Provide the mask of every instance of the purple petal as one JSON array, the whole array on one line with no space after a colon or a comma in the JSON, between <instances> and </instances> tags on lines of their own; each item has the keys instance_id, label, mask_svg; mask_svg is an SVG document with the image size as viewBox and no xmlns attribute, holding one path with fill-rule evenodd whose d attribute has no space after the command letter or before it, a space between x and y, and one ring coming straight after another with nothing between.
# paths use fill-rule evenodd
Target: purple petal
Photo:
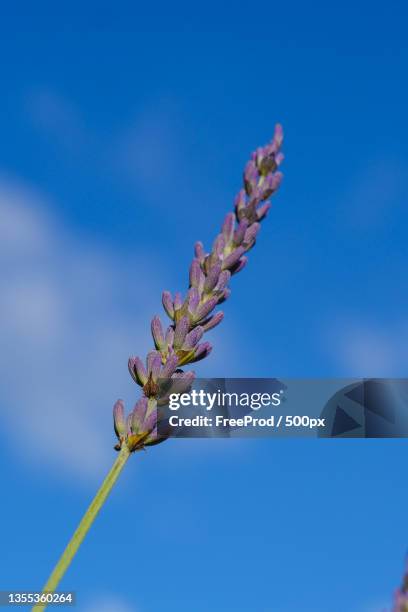
<instances>
[{"instance_id":1,"label":"purple petal","mask_svg":"<svg viewBox=\"0 0 408 612\"><path fill-rule=\"evenodd\" d=\"M210 270L205 281L204 288L205 293L210 293L217 283L221 272L222 266L221 268L221 263L216 263Z\"/></svg>"},{"instance_id":2,"label":"purple petal","mask_svg":"<svg viewBox=\"0 0 408 612\"><path fill-rule=\"evenodd\" d=\"M244 189L241 189L235 198L234 204L237 215L239 217L241 212L245 209L246 205L246 193Z\"/></svg>"},{"instance_id":3,"label":"purple petal","mask_svg":"<svg viewBox=\"0 0 408 612\"><path fill-rule=\"evenodd\" d=\"M195 373L191 371L189 372L178 372L173 375L172 380L172 386L169 393L181 393L189 391L195 377Z\"/></svg>"},{"instance_id":4,"label":"purple petal","mask_svg":"<svg viewBox=\"0 0 408 612\"><path fill-rule=\"evenodd\" d=\"M148 401L146 397L141 397L135 405L132 414L131 428L133 433L137 434L144 430L142 428L148 405Z\"/></svg>"},{"instance_id":5,"label":"purple petal","mask_svg":"<svg viewBox=\"0 0 408 612\"><path fill-rule=\"evenodd\" d=\"M266 203L259 207L256 212L257 217L258 221L261 221L267 214L271 206L272 205L268 202L266 202Z\"/></svg>"},{"instance_id":6,"label":"purple petal","mask_svg":"<svg viewBox=\"0 0 408 612\"><path fill-rule=\"evenodd\" d=\"M194 316L194 320L197 322L206 317L214 309L218 302L218 299L215 297L213 297L208 300L199 306Z\"/></svg>"},{"instance_id":7,"label":"purple petal","mask_svg":"<svg viewBox=\"0 0 408 612\"><path fill-rule=\"evenodd\" d=\"M126 432L126 423L124 411L124 404L122 400L118 400L114 405L113 411L114 427L116 435L120 439Z\"/></svg>"},{"instance_id":8,"label":"purple petal","mask_svg":"<svg viewBox=\"0 0 408 612\"><path fill-rule=\"evenodd\" d=\"M276 123L274 135L272 141L272 146L274 147L274 151L277 152L281 146L283 141L283 130L282 125L278 123L277 125Z\"/></svg>"},{"instance_id":9,"label":"purple petal","mask_svg":"<svg viewBox=\"0 0 408 612\"><path fill-rule=\"evenodd\" d=\"M147 365L148 375L152 378L154 382L156 382L160 372L162 363L162 358L160 352L156 351L150 351L147 356Z\"/></svg>"},{"instance_id":10,"label":"purple petal","mask_svg":"<svg viewBox=\"0 0 408 612\"><path fill-rule=\"evenodd\" d=\"M258 173L254 159L247 162L244 172L244 182L246 193L250 196L257 184L258 180Z\"/></svg>"},{"instance_id":11,"label":"purple petal","mask_svg":"<svg viewBox=\"0 0 408 612\"><path fill-rule=\"evenodd\" d=\"M128 362L129 371L132 377L139 385L143 386L147 382L148 376L145 367L143 363L139 357L131 357Z\"/></svg>"},{"instance_id":12,"label":"purple petal","mask_svg":"<svg viewBox=\"0 0 408 612\"><path fill-rule=\"evenodd\" d=\"M151 326L151 330L153 338L156 348L160 350L164 347L165 343L162 325L159 317L155 316L152 321Z\"/></svg>"},{"instance_id":13,"label":"purple petal","mask_svg":"<svg viewBox=\"0 0 408 612\"><path fill-rule=\"evenodd\" d=\"M172 346L173 346L174 338L174 328L171 326L169 326L166 331L165 340L166 349Z\"/></svg>"},{"instance_id":14,"label":"purple petal","mask_svg":"<svg viewBox=\"0 0 408 612\"><path fill-rule=\"evenodd\" d=\"M188 332L190 324L189 317L185 316L178 321L176 325L173 345L175 349L180 349L184 342L186 336Z\"/></svg>"},{"instance_id":15,"label":"purple petal","mask_svg":"<svg viewBox=\"0 0 408 612\"><path fill-rule=\"evenodd\" d=\"M225 246L225 239L223 235L224 234L219 234L214 241L212 252L212 253L215 257L215 259L221 257L223 253Z\"/></svg>"},{"instance_id":16,"label":"purple petal","mask_svg":"<svg viewBox=\"0 0 408 612\"><path fill-rule=\"evenodd\" d=\"M170 292L168 291L164 291L162 295L162 300L163 306L168 316L172 319L174 318L174 313L173 300Z\"/></svg>"},{"instance_id":17,"label":"purple petal","mask_svg":"<svg viewBox=\"0 0 408 612\"><path fill-rule=\"evenodd\" d=\"M256 237L260 229L260 223L256 222L255 222L248 228L245 234L243 245L246 250L248 250L254 246L256 239Z\"/></svg>"},{"instance_id":18,"label":"purple petal","mask_svg":"<svg viewBox=\"0 0 408 612\"><path fill-rule=\"evenodd\" d=\"M156 428L157 422L157 409L155 408L145 419L142 425L142 431L145 432L150 432Z\"/></svg>"},{"instance_id":19,"label":"purple petal","mask_svg":"<svg viewBox=\"0 0 408 612\"><path fill-rule=\"evenodd\" d=\"M223 267L224 269L229 268L235 265L238 261L245 251L245 248L242 246L238 246L223 262Z\"/></svg>"},{"instance_id":20,"label":"purple petal","mask_svg":"<svg viewBox=\"0 0 408 612\"><path fill-rule=\"evenodd\" d=\"M232 237L234 230L235 221L235 217L234 213L229 213L225 218L222 228L222 233L224 237L225 243L225 244L229 244L232 238Z\"/></svg>"},{"instance_id":21,"label":"purple petal","mask_svg":"<svg viewBox=\"0 0 408 612\"><path fill-rule=\"evenodd\" d=\"M212 345L208 342L206 342L199 345L198 346L195 352L194 357L190 362L192 363L195 362L199 361L203 359L209 355L212 349Z\"/></svg>"},{"instance_id":22,"label":"purple petal","mask_svg":"<svg viewBox=\"0 0 408 612\"><path fill-rule=\"evenodd\" d=\"M271 196L278 188L282 182L283 174L280 172L275 172L275 173L268 175L265 179L264 183L260 186L259 191L259 195L261 200L265 200Z\"/></svg>"},{"instance_id":23,"label":"purple petal","mask_svg":"<svg viewBox=\"0 0 408 612\"><path fill-rule=\"evenodd\" d=\"M277 166L280 166L284 159L284 154L281 152L280 152L275 155L275 159Z\"/></svg>"},{"instance_id":24,"label":"purple petal","mask_svg":"<svg viewBox=\"0 0 408 612\"><path fill-rule=\"evenodd\" d=\"M205 257L205 253L203 245L200 241L199 241L195 243L194 249L196 258L198 259L200 263L202 263Z\"/></svg>"},{"instance_id":25,"label":"purple petal","mask_svg":"<svg viewBox=\"0 0 408 612\"><path fill-rule=\"evenodd\" d=\"M231 276L231 272L228 270L224 270L220 275L218 282L215 288L215 291L219 291L224 289L226 287L230 280Z\"/></svg>"},{"instance_id":26,"label":"purple petal","mask_svg":"<svg viewBox=\"0 0 408 612\"><path fill-rule=\"evenodd\" d=\"M244 240L246 242L253 241L251 240L255 239L260 229L260 224L256 222L255 222L246 230Z\"/></svg>"},{"instance_id":27,"label":"purple petal","mask_svg":"<svg viewBox=\"0 0 408 612\"><path fill-rule=\"evenodd\" d=\"M177 367L178 363L178 359L177 355L173 354L167 359L160 373L160 377L161 379L165 379L169 378L173 374Z\"/></svg>"},{"instance_id":28,"label":"purple petal","mask_svg":"<svg viewBox=\"0 0 408 612\"><path fill-rule=\"evenodd\" d=\"M234 233L234 239L233 237L234 243L237 247L241 244L243 240L248 227L249 223L248 219L244 218L239 222L239 224L237 228Z\"/></svg>"},{"instance_id":29,"label":"purple petal","mask_svg":"<svg viewBox=\"0 0 408 612\"><path fill-rule=\"evenodd\" d=\"M227 287L219 297L218 300L218 304L220 304L224 302L229 298L231 294L231 290L228 288Z\"/></svg>"},{"instance_id":30,"label":"purple petal","mask_svg":"<svg viewBox=\"0 0 408 612\"><path fill-rule=\"evenodd\" d=\"M178 292L175 294L174 303L174 309L175 311L179 310L182 306L183 302L182 296L180 292Z\"/></svg>"},{"instance_id":31,"label":"purple petal","mask_svg":"<svg viewBox=\"0 0 408 612\"><path fill-rule=\"evenodd\" d=\"M267 148L265 147L258 147L251 157L256 163L259 166L260 161L268 154Z\"/></svg>"},{"instance_id":32,"label":"purple petal","mask_svg":"<svg viewBox=\"0 0 408 612\"><path fill-rule=\"evenodd\" d=\"M199 288L204 280L204 276L198 259L193 259L190 269L190 286L192 287Z\"/></svg>"},{"instance_id":33,"label":"purple petal","mask_svg":"<svg viewBox=\"0 0 408 612\"><path fill-rule=\"evenodd\" d=\"M200 293L197 288L194 287L189 290L188 299L188 311L192 314L194 314L199 304L200 300Z\"/></svg>"},{"instance_id":34,"label":"purple petal","mask_svg":"<svg viewBox=\"0 0 408 612\"><path fill-rule=\"evenodd\" d=\"M207 331L214 328L215 327L223 320L224 316L223 312L220 311L202 323L201 326L204 330L205 331Z\"/></svg>"},{"instance_id":35,"label":"purple petal","mask_svg":"<svg viewBox=\"0 0 408 612\"><path fill-rule=\"evenodd\" d=\"M235 275L236 274L239 272L246 266L248 259L246 256L242 256L236 265L232 268L231 269L231 274Z\"/></svg>"},{"instance_id":36,"label":"purple petal","mask_svg":"<svg viewBox=\"0 0 408 612\"><path fill-rule=\"evenodd\" d=\"M134 413L130 412L126 419L126 432L129 436L132 432L132 420L133 414Z\"/></svg>"},{"instance_id":37,"label":"purple petal","mask_svg":"<svg viewBox=\"0 0 408 612\"><path fill-rule=\"evenodd\" d=\"M200 326L197 326L197 327L190 331L187 335L183 344L182 349L183 350L188 351L186 350L191 350L195 347L202 337L204 333L204 329Z\"/></svg>"}]
</instances>

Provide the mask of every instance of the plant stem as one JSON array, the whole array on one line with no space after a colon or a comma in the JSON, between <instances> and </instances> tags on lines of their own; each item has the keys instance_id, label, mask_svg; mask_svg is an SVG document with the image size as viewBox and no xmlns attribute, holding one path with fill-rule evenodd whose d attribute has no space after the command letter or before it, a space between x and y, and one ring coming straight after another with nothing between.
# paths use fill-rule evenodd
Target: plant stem
<instances>
[{"instance_id":1,"label":"plant stem","mask_svg":"<svg viewBox=\"0 0 408 612\"><path fill-rule=\"evenodd\" d=\"M72 560L97 515L107 498L129 457L130 452L126 444L124 444L118 455L112 467L95 496L82 519L49 578L43 589L43 594L48 593L53 593L62 579ZM38 603L33 607L32 612L42 612L48 604L46 603Z\"/></svg>"}]
</instances>

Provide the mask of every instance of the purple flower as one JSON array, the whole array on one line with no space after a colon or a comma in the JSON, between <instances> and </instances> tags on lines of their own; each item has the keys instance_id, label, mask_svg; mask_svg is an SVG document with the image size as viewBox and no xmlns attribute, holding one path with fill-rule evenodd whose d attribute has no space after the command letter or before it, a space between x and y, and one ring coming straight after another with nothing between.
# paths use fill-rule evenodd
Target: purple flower
<instances>
[{"instance_id":1,"label":"purple flower","mask_svg":"<svg viewBox=\"0 0 408 612\"><path fill-rule=\"evenodd\" d=\"M202 242L196 242L194 248L195 256L191 264L189 274L189 289L184 300L180 292L173 297L167 290L162 295L163 307L171 322L165 333L159 317L155 316L152 321L151 328L155 349L148 354L145 366L139 357L129 358L129 370L132 377L143 389L143 395L126 420L123 404L120 400L114 405L114 422L115 432L119 440L118 449L125 442L132 451L163 441L166 436L157 437L157 406L163 406L172 388L190 389L194 379L194 373L182 371L181 366L196 362L208 356L212 349L209 342L200 342L204 334L220 323L224 316L222 312L213 312L215 308L230 296L229 283L232 275L239 273L247 263L247 253L254 245L260 229L260 223L265 217L270 207L268 199L279 187L283 176L278 169L283 159L280 149L283 138L282 128L277 124L272 141L254 152L245 167L243 184L234 201L234 211L227 214L210 252L206 253Z\"/></svg>"}]
</instances>

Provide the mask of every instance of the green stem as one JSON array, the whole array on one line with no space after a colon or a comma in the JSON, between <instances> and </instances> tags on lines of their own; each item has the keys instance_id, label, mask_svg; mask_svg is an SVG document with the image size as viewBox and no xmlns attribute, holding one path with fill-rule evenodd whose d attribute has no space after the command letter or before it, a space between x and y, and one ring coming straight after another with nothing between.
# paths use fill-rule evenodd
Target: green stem
<instances>
[{"instance_id":1,"label":"green stem","mask_svg":"<svg viewBox=\"0 0 408 612\"><path fill-rule=\"evenodd\" d=\"M53 593L56 589L93 522L108 496L113 487L130 455L130 452L126 444L124 444L115 461L110 471L106 477L91 503L59 560L43 589L42 593ZM46 609L47 603L39 603L33 607L32 612L41 612Z\"/></svg>"}]
</instances>

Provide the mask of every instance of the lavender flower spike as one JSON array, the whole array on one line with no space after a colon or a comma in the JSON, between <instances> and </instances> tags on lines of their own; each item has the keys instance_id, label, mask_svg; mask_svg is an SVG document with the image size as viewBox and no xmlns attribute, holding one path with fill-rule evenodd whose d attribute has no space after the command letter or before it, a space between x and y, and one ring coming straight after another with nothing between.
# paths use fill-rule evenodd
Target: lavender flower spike
<instances>
[{"instance_id":1,"label":"lavender flower spike","mask_svg":"<svg viewBox=\"0 0 408 612\"><path fill-rule=\"evenodd\" d=\"M246 264L248 251L254 246L259 229L259 222L265 218L270 206L267 200L278 189L282 176L278 169L284 157L280 151L283 135L281 126L277 124L272 142L256 150L245 168L243 180L244 184L234 201L234 211L227 215L209 253L205 252L202 242L195 243L195 256L189 272L189 288L184 298L180 292L173 296L166 290L162 296L163 306L171 322L165 332L159 317L154 317L151 325L154 347L144 362L138 357L131 357L128 363L129 371L133 379L142 389L142 395L126 418L123 402L119 399L115 404L113 411L115 433L118 439L115 449L119 451L114 463L45 584L42 594L47 595L55 592L68 567L129 458L132 453L164 441L171 433L169 422L164 421L159 428L162 406L166 405L170 393L178 391L182 393L191 389L195 375L193 371L185 371L180 367L206 358L213 348L208 341L200 342L204 334L223 320L222 312L212 312L230 296L229 284L231 277L241 271ZM406 583L396 595L394 612L408 612ZM44 612L48 603L38 603L32 609L36 612Z\"/></svg>"},{"instance_id":2,"label":"lavender flower spike","mask_svg":"<svg viewBox=\"0 0 408 612\"><path fill-rule=\"evenodd\" d=\"M146 362L147 368L138 357L129 359L129 370L133 378L143 389L143 395L126 421L123 410L123 403L117 402L114 409L115 431L119 441L115 448L121 449L125 443L130 453L165 440L156 436L157 407L165 404L167 390L175 384L191 385L194 379L194 372L185 372L179 367L201 360L208 356L213 347L208 342L198 343L203 335L222 321L224 313L212 311L230 296L229 283L232 275L239 273L247 263L247 253L254 246L260 230L260 226L270 207L268 199L278 189L283 176L278 169L284 157L280 150L283 139L282 127L277 125L271 142L255 151L245 166L243 184L234 201L234 211L227 214L210 252L206 253L202 242L196 242L194 258L189 271L189 290L184 297L176 292L174 299L168 291L163 292L162 300L164 309L170 320L170 325L165 334L159 318L154 316L151 327L155 349L149 353ZM408 612L408 607L400 607L394 612ZM400 599L407 596L401 592Z\"/></svg>"}]
</instances>

